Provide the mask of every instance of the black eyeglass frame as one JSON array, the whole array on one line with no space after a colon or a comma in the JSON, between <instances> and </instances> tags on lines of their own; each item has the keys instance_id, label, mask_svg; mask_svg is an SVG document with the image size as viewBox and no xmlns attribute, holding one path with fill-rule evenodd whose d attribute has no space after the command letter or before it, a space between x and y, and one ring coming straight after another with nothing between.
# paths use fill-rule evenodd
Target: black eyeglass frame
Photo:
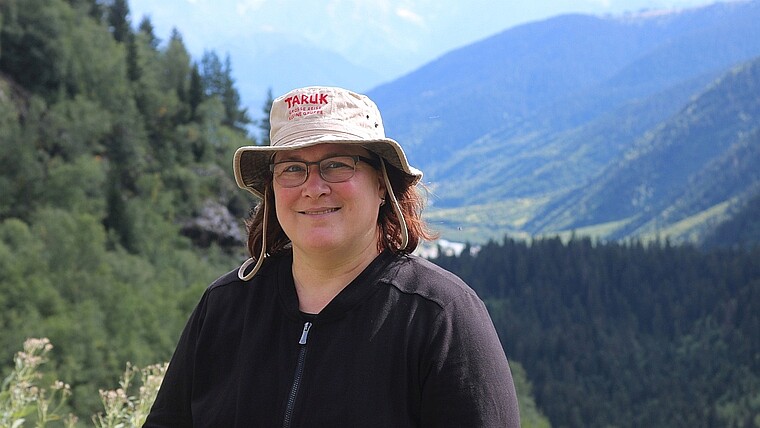
<instances>
[{"instance_id":1,"label":"black eyeglass frame","mask_svg":"<svg viewBox=\"0 0 760 428\"><path fill-rule=\"evenodd\" d=\"M274 170L278 164L289 163L298 163L306 166L305 170L306 173L302 182L298 184L287 186L285 186L280 183L281 186L288 188L298 187L307 181L310 173L310 169L309 166L317 164L320 176L325 182L332 183L338 183L348 181L355 175L356 165L359 161L366 163L376 169L378 169L380 160L376 159L372 159L361 155L331 155L320 160L311 162L296 160L287 160L275 162L269 164L269 169L273 179L273 180L277 180L274 174ZM343 180L335 181L328 180L324 175L321 166L324 161L335 158L340 158L343 157L354 159L353 171L352 175Z\"/></svg>"}]
</instances>

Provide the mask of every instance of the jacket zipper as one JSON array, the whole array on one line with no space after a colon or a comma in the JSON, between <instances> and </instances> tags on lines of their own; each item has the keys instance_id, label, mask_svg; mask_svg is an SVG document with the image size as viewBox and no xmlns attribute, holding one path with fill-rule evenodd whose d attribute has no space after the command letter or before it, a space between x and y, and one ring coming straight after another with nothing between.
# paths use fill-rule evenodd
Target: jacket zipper
<instances>
[{"instance_id":1,"label":"jacket zipper","mask_svg":"<svg viewBox=\"0 0 760 428\"><path fill-rule=\"evenodd\" d=\"M296 369L284 416L283 428L290 428L292 416L294 410L295 402L303 374L307 348L306 347L308 336L312 323L310 322L305 322L299 342L300 347Z\"/></svg>"}]
</instances>

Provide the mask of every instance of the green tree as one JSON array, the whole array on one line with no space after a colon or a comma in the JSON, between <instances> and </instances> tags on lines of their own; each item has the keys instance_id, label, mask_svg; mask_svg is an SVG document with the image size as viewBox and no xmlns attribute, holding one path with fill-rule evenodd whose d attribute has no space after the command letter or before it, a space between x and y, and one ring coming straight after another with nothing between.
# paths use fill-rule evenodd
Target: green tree
<instances>
[{"instance_id":1,"label":"green tree","mask_svg":"<svg viewBox=\"0 0 760 428\"><path fill-rule=\"evenodd\" d=\"M521 423L521 428L549 428L551 425L549 421L536 406L532 390L532 385L528 379L522 365L515 361L510 361L510 367L518 396L518 400Z\"/></svg>"},{"instance_id":2,"label":"green tree","mask_svg":"<svg viewBox=\"0 0 760 428\"><path fill-rule=\"evenodd\" d=\"M185 91L191 71L190 60L190 56L186 48L182 36L176 28L173 30L166 49L163 53L162 58L162 69L164 70L165 76L162 80L164 90Z\"/></svg>"},{"instance_id":3,"label":"green tree","mask_svg":"<svg viewBox=\"0 0 760 428\"><path fill-rule=\"evenodd\" d=\"M72 9L79 11L84 11L84 15L86 15L94 19L99 22L102 20L105 12L103 4L98 0L66 0L71 5Z\"/></svg>"},{"instance_id":4,"label":"green tree","mask_svg":"<svg viewBox=\"0 0 760 428\"><path fill-rule=\"evenodd\" d=\"M46 106L45 102L39 97L32 97L29 102L26 118L26 126L21 126L12 119L18 120L17 111L5 105L6 120L0 131L0 161L0 166L3 172L0 182L0 190L3 196L0 205L0 219L15 217L22 219L28 219L30 214L42 203L41 196L44 185L45 169L44 161L46 157L38 148L43 143L40 139L40 132L43 127L43 117Z\"/></svg>"},{"instance_id":5,"label":"green tree","mask_svg":"<svg viewBox=\"0 0 760 428\"><path fill-rule=\"evenodd\" d=\"M0 3L0 13L3 17L2 31L0 35L0 44L2 51L0 58L0 70L26 89L48 98L57 94L65 73L64 52L61 44L68 22L74 16L70 8L63 0L7 0Z\"/></svg>"},{"instance_id":6,"label":"green tree","mask_svg":"<svg viewBox=\"0 0 760 428\"><path fill-rule=\"evenodd\" d=\"M138 81L142 75L142 71L139 65L138 53L138 49L135 35L131 32L126 43L127 51L127 65L128 77L130 81Z\"/></svg>"},{"instance_id":7,"label":"green tree","mask_svg":"<svg viewBox=\"0 0 760 428\"><path fill-rule=\"evenodd\" d=\"M224 79L224 86L222 94L222 98L226 114L226 124L231 127L243 130L245 126L251 123L250 119L247 112L247 108L242 107L240 95L235 86L235 81L232 75L232 68L229 53L225 58L223 73Z\"/></svg>"},{"instance_id":8,"label":"green tree","mask_svg":"<svg viewBox=\"0 0 760 428\"><path fill-rule=\"evenodd\" d=\"M241 107L240 97L238 92L234 85L235 83L232 73L231 61L229 55L227 55L223 64L215 51L208 51L204 53L201 62L201 76L206 96L211 97L217 96L225 107L225 118L224 123L229 126L236 129L243 130L245 126L251 123L247 113L247 109Z\"/></svg>"},{"instance_id":9,"label":"green tree","mask_svg":"<svg viewBox=\"0 0 760 428\"><path fill-rule=\"evenodd\" d=\"M163 68L165 75L163 79L163 91L173 91L172 103L167 110L168 117L172 118L171 126L175 126L181 123L187 122L190 117L191 110L188 101L188 91L191 75L191 67L190 56L184 44L182 37L178 31L174 28L167 47L161 56L163 60Z\"/></svg>"},{"instance_id":10,"label":"green tree","mask_svg":"<svg viewBox=\"0 0 760 428\"><path fill-rule=\"evenodd\" d=\"M274 100L271 87L267 92L267 97L265 102L262 108L263 116L259 123L259 127L261 131L261 139L260 137L261 144L266 146L270 145L270 134L271 126L270 117L272 106Z\"/></svg>"},{"instance_id":11,"label":"green tree","mask_svg":"<svg viewBox=\"0 0 760 428\"><path fill-rule=\"evenodd\" d=\"M221 96L224 90L226 80L222 63L216 52L212 50L213 51L205 51L202 57L200 71L204 90L207 96Z\"/></svg>"},{"instance_id":12,"label":"green tree","mask_svg":"<svg viewBox=\"0 0 760 428\"><path fill-rule=\"evenodd\" d=\"M147 25L126 40L113 38L107 14L116 3L87 0L0 0L0 206L0 349L18 349L26 337L49 337L57 346L50 356L53 374L71 383L74 396L69 405L81 417L89 417L101 404L96 391L112 384L128 361L143 365L168 360L188 313L207 284L241 260L243 249L220 243L196 249L182 227L209 202L228 207L237 216L247 215L252 201L237 189L228 164L236 147L253 144L239 129L230 126L221 94L197 97L200 79L177 31L162 50ZM12 361L9 353L3 356L0 372L7 373ZM94 6L102 6L101 13L91 13ZM191 104L195 114L190 121Z\"/></svg>"},{"instance_id":13,"label":"green tree","mask_svg":"<svg viewBox=\"0 0 760 428\"><path fill-rule=\"evenodd\" d=\"M140 33L146 37L147 43L153 50L158 50L160 43L160 39L156 37L154 27L149 17L145 16L141 20L138 28Z\"/></svg>"},{"instance_id":14,"label":"green tree","mask_svg":"<svg viewBox=\"0 0 760 428\"><path fill-rule=\"evenodd\" d=\"M115 40L120 43L127 43L132 32L129 17L129 8L127 0L112 0L112 4L108 8L108 22L110 30Z\"/></svg>"},{"instance_id":15,"label":"green tree","mask_svg":"<svg viewBox=\"0 0 760 428\"><path fill-rule=\"evenodd\" d=\"M204 99L204 93L202 80L197 63L193 63L188 90L188 101L192 120L197 120L198 116L197 108Z\"/></svg>"}]
</instances>

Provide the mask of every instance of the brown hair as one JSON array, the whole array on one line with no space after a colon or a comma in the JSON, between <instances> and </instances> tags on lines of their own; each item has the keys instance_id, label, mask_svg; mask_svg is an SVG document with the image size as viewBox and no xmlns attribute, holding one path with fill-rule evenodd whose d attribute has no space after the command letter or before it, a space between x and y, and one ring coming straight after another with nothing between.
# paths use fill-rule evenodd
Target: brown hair
<instances>
[{"instance_id":1,"label":"brown hair","mask_svg":"<svg viewBox=\"0 0 760 428\"><path fill-rule=\"evenodd\" d=\"M390 200L381 206L378 217L378 250L382 251L386 249L399 253L407 254L413 252L421 240L432 240L437 238L437 234L430 231L422 217L422 212L424 208L424 199L418 188L414 183L415 177L406 174L386 162L387 174L405 220L408 232L408 243L405 249L399 250L402 240L402 234L399 220L393 208ZM268 210L267 229L267 245L266 254L273 255L281 253L290 248L290 240L284 232L277 219L273 193L271 189L272 185L271 173L266 182L263 200L254 209L246 222L248 237L247 247L250 254L255 260L261 253L264 213ZM269 209L264 209L265 202Z\"/></svg>"}]
</instances>

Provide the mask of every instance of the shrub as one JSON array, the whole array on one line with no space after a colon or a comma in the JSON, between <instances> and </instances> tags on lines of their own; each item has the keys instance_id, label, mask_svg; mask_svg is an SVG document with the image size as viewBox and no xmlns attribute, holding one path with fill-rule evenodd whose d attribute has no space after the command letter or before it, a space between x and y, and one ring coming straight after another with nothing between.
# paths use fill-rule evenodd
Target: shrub
<instances>
[{"instance_id":1,"label":"shrub","mask_svg":"<svg viewBox=\"0 0 760 428\"><path fill-rule=\"evenodd\" d=\"M0 428L21 428L32 422L35 427L44 427L51 423L71 428L78 426L78 418L72 414L62 415L68 398L72 395L70 386L59 380L54 380L49 388L41 387L42 380L51 376L43 372L42 367L48 360L48 353L54 348L47 338L30 338L24 342L23 351L18 352L14 358L14 368L0 386ZM116 390L100 390L100 395L105 411L92 416L93 425L98 428L128 428L141 427L144 422L156 396L166 370L168 363L158 364L140 368L128 363ZM139 374L139 384L133 384L133 378Z\"/></svg>"}]
</instances>

